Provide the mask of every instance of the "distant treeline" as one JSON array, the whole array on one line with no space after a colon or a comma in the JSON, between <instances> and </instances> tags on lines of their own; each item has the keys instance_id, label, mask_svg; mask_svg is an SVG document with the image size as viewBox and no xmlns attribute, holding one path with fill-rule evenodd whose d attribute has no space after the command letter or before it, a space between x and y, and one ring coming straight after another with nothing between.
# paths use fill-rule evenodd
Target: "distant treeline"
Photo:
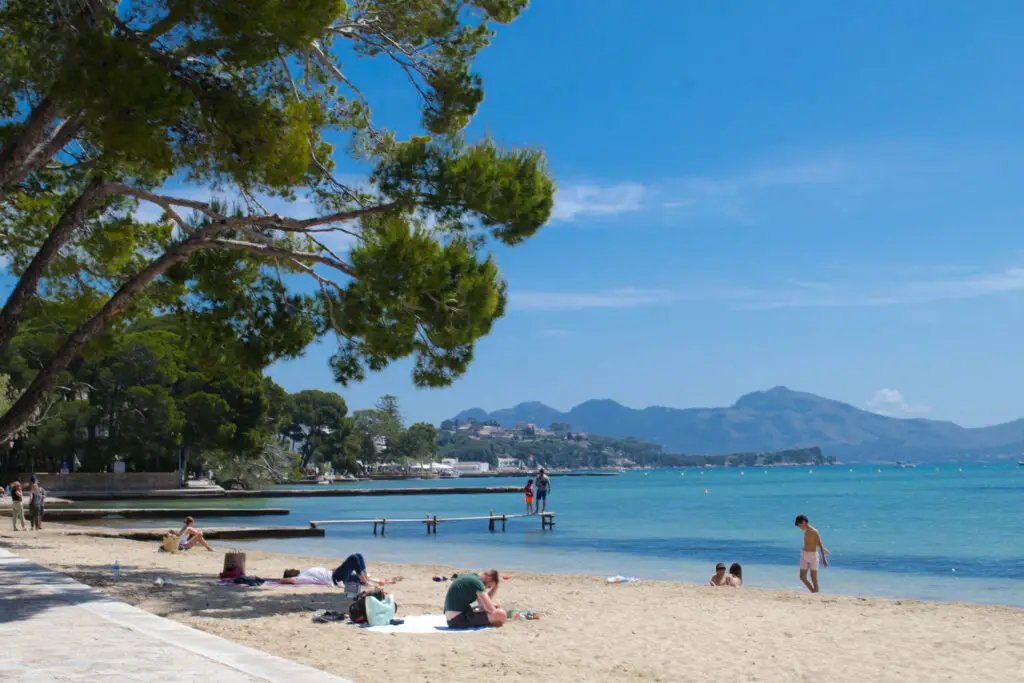
<instances>
[{"instance_id":1,"label":"distant treeline","mask_svg":"<svg viewBox=\"0 0 1024 683\"><path fill-rule=\"evenodd\" d=\"M452 423L443 423L437 439L441 457L469 461L486 462L497 468L499 459L520 460L524 465L576 469L641 466L646 467L758 466L777 465L813 465L834 464L835 457L825 457L819 447L792 449L768 453L698 454L667 453L658 445L633 438L621 439L592 434L566 433L560 436L538 436L535 429L503 430L500 435L471 434L455 428ZM557 422L553 427L568 427Z\"/></svg>"}]
</instances>

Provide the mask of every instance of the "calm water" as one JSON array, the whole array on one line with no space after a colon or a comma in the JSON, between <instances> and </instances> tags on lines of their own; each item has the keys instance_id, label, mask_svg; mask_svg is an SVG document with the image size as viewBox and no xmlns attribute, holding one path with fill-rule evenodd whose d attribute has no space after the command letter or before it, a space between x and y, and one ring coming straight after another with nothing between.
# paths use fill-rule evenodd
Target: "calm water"
<instances>
[{"instance_id":1,"label":"calm water","mask_svg":"<svg viewBox=\"0 0 1024 683\"><path fill-rule=\"evenodd\" d=\"M510 520L507 533L488 534L485 521L442 524L437 537L427 537L421 524L394 525L386 538L373 537L370 525L328 526L327 538L260 542L247 545L275 551L340 557L359 550L372 559L599 575L626 574L643 578L706 582L716 562L742 562L748 586L799 589L797 566L801 537L792 520L797 513L807 514L831 551L832 566L820 573L824 591L844 594L990 603L1024 607L1024 469L1014 464L918 466L915 470L864 466L820 468L732 469L634 472L615 477L555 478L548 508L559 513L555 532L542 532L537 518ZM520 512L523 502L519 495L497 495L266 499L245 504L290 507L291 517L265 518L268 523L303 524L310 520L385 517L461 516ZM526 480L455 481L457 485L519 485ZM378 486L444 486L454 482L387 482ZM225 518L217 523L253 524L253 519Z\"/></svg>"}]
</instances>

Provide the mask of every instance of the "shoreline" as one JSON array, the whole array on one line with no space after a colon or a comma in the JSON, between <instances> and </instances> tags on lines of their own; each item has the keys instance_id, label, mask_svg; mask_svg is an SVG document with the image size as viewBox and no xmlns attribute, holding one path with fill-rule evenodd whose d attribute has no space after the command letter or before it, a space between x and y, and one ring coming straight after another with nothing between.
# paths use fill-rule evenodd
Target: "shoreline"
<instances>
[{"instance_id":1,"label":"shoreline","mask_svg":"<svg viewBox=\"0 0 1024 683\"><path fill-rule=\"evenodd\" d=\"M1021 610L1012 607L851 597L749 588L737 590L658 581L613 585L591 576L500 571L512 579L503 583L497 598L502 606L538 610L542 618L483 633L379 635L345 624L314 624L309 617L315 608L332 609L343 599L342 591L330 588L233 588L216 583L228 543L217 543L215 553L198 550L175 554L157 552L155 543L65 535L63 525L48 525L40 534L0 531L0 547L64 573L144 610L359 682L386 678L395 680L474 681L499 677L515 681L535 681L539 665L545 681L710 680L809 680L824 677L844 681L971 679L1014 682L1024 674ZM447 584L432 582L433 575L451 575L452 566L380 563L368 554L371 575L404 577L390 589L399 605L399 616L439 613ZM248 574L276 578L288 566L335 566L342 558L305 557L246 549ZM115 559L121 565L121 580L114 582L111 570ZM172 577L174 584L153 585L157 577Z\"/></svg>"}]
</instances>

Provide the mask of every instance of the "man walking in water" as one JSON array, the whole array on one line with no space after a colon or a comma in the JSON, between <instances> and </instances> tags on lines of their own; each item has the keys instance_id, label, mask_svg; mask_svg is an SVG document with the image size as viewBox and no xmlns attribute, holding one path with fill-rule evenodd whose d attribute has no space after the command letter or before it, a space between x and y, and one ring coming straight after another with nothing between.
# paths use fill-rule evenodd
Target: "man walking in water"
<instances>
[{"instance_id":1,"label":"man walking in water","mask_svg":"<svg viewBox=\"0 0 1024 683\"><path fill-rule=\"evenodd\" d=\"M800 559L799 572L800 579L810 592L815 593L819 592L818 575L819 551L822 565L827 568L829 551L824 547L818 530L810 525L807 517L800 513L795 520L795 525L804 532L804 541ZM808 571L810 575L810 581L808 581Z\"/></svg>"}]
</instances>

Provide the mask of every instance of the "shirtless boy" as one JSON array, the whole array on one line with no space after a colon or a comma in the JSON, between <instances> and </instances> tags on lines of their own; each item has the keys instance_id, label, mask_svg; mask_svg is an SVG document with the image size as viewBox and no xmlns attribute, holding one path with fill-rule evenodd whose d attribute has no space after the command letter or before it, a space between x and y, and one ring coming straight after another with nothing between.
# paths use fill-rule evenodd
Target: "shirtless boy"
<instances>
[{"instance_id":1,"label":"shirtless boy","mask_svg":"<svg viewBox=\"0 0 1024 683\"><path fill-rule=\"evenodd\" d=\"M822 565L827 568L829 551L824 547L818 530L809 525L808 519L805 515L801 514L795 518L795 525L804 532L804 541L800 559L799 572L800 579L810 592L815 593L819 592L818 577L819 549ZM810 581L808 581L808 572L810 572Z\"/></svg>"}]
</instances>

